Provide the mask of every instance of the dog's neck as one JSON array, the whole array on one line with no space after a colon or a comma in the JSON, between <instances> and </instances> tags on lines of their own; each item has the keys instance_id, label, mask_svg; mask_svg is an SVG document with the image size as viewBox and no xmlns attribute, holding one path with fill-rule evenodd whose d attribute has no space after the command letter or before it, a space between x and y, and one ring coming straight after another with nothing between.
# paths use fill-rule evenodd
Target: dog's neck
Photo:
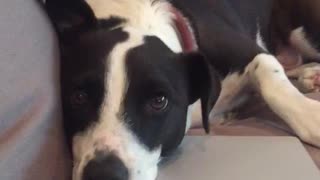
<instances>
[{"instance_id":1,"label":"dog's neck","mask_svg":"<svg viewBox=\"0 0 320 180\"><path fill-rule=\"evenodd\" d=\"M129 0L116 0L118 1L110 0L87 0L87 2L92 9L94 13L97 18L102 18L106 19L114 16L122 18L127 21L121 26L128 27L137 29L146 35L156 36L160 39L173 51L177 53L182 52L188 52L196 49L194 37L191 29L187 21L180 12L171 6L171 4L166 1L162 0Z\"/></svg>"},{"instance_id":2,"label":"dog's neck","mask_svg":"<svg viewBox=\"0 0 320 180\"><path fill-rule=\"evenodd\" d=\"M174 15L174 19L176 30L180 40L183 51L184 52L191 52L197 50L197 45L195 36L191 26L188 20L184 17L182 13L174 7L171 7L171 11Z\"/></svg>"}]
</instances>

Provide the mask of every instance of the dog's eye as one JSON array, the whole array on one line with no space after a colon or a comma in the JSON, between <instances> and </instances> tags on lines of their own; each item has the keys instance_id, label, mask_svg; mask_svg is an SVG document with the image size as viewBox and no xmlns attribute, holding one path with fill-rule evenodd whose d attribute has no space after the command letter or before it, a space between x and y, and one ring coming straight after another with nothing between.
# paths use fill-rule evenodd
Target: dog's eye
<instances>
[{"instance_id":1,"label":"dog's eye","mask_svg":"<svg viewBox=\"0 0 320 180\"><path fill-rule=\"evenodd\" d=\"M163 95L158 95L150 99L149 103L148 104L152 110L157 111L155 112L159 112L162 111L166 109L168 105L168 101L169 102L167 97Z\"/></svg>"},{"instance_id":2,"label":"dog's eye","mask_svg":"<svg viewBox=\"0 0 320 180\"><path fill-rule=\"evenodd\" d=\"M71 97L71 104L73 107L77 107L85 104L86 102L87 104L88 98L88 94L83 91L78 91L74 93L73 93Z\"/></svg>"}]
</instances>

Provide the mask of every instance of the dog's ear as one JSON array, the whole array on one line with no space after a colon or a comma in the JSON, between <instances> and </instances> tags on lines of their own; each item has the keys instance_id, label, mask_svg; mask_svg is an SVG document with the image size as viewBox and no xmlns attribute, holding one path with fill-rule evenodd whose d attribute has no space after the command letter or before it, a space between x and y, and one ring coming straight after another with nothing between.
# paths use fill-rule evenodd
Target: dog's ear
<instances>
[{"instance_id":1,"label":"dog's ear","mask_svg":"<svg viewBox=\"0 0 320 180\"><path fill-rule=\"evenodd\" d=\"M96 19L94 13L87 3L83 0L46 0L45 5L46 9L58 32L58 33L62 33L75 30L76 29L88 27L92 26L96 23Z\"/></svg>"},{"instance_id":2,"label":"dog's ear","mask_svg":"<svg viewBox=\"0 0 320 180\"><path fill-rule=\"evenodd\" d=\"M192 104L196 102L199 98L201 100L202 120L204 130L208 133L210 132L209 123L209 114L211 110L215 104L220 94L221 88L221 83L218 74L202 54L198 53L191 53L183 55L183 60L186 64L187 74L189 85L189 96L190 100L189 103Z\"/></svg>"}]
</instances>

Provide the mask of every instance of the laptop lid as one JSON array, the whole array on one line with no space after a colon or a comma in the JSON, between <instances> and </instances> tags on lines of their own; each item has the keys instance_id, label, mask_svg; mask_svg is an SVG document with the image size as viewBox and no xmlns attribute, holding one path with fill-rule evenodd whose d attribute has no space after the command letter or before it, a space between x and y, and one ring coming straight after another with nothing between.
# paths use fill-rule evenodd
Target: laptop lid
<instances>
[{"instance_id":1,"label":"laptop lid","mask_svg":"<svg viewBox=\"0 0 320 180\"><path fill-rule=\"evenodd\" d=\"M200 137L186 137L178 151L169 159L164 159L163 163L160 165L159 176L157 180L320 180L320 172L298 139L290 137L234 137L202 136Z\"/></svg>"}]
</instances>

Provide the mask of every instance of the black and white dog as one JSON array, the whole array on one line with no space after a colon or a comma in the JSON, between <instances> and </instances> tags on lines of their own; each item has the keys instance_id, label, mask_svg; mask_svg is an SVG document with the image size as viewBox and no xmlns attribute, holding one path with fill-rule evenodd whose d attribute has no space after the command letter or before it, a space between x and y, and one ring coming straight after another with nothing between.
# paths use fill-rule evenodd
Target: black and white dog
<instances>
[{"instance_id":1,"label":"black and white dog","mask_svg":"<svg viewBox=\"0 0 320 180\"><path fill-rule=\"evenodd\" d=\"M233 100L224 109L230 109L243 100L249 87L259 93L274 112L278 114L295 132L304 141L320 148L320 103L307 98L296 89L289 80L284 69L275 56L283 50L294 49L297 58L310 59L316 62L320 60L320 12L320 1L311 0L165 0L47 0L46 7L57 29L61 47L62 65L61 63L63 105L66 133L73 155L73 180L155 180L157 175L157 165L160 159L179 145L190 125L193 104L200 99L204 130L209 131L208 119L212 107L224 99ZM290 75L298 77L303 85L313 90L319 90L320 70L318 64L312 64Z\"/></svg>"}]
</instances>

